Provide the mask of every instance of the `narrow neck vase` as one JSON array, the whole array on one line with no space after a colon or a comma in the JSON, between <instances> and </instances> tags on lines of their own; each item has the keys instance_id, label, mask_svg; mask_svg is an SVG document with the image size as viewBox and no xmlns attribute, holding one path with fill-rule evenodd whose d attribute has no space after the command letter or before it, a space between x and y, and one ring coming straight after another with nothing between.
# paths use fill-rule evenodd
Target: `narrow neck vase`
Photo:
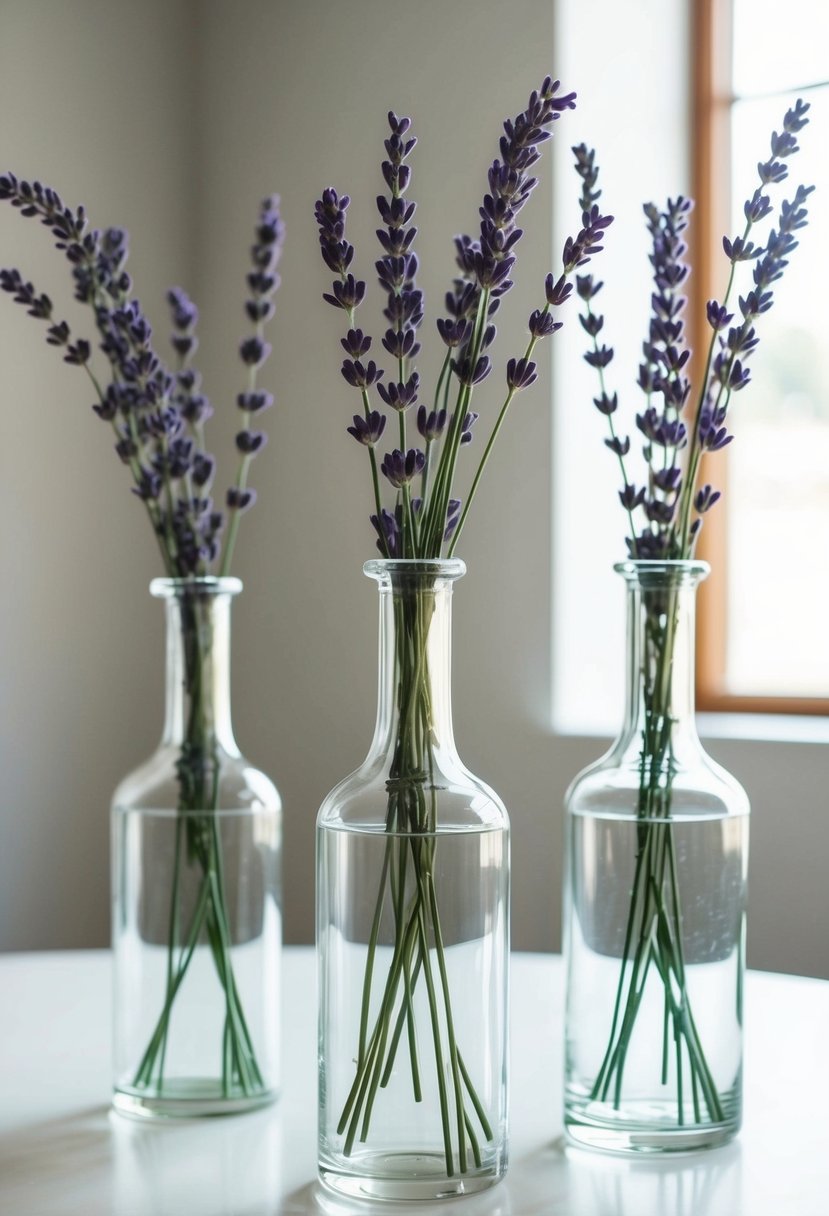
<instances>
[{"instance_id":1,"label":"narrow neck vase","mask_svg":"<svg viewBox=\"0 0 829 1216\"><path fill-rule=\"evenodd\" d=\"M114 1056L114 1105L119 1111L142 1116L194 1116L240 1112L272 1100L278 1088L281 815L279 796L271 781L243 758L235 742L231 720L229 671L231 598L242 589L236 579L158 580L151 585L152 594L164 601L167 621L165 714L160 744L152 756L119 784L112 806L113 940L115 968Z\"/></svg>"},{"instance_id":2,"label":"narrow neck vase","mask_svg":"<svg viewBox=\"0 0 829 1216\"><path fill-rule=\"evenodd\" d=\"M352 1196L399 1200L453 1197L478 1191L498 1181L506 1169L506 1068L509 846L508 817L497 795L462 765L453 737L450 677L452 584L465 570L460 561L374 561L364 568L380 590L380 660L378 710L372 743L364 763L329 794L318 815L318 952L320 975L320 1175L328 1186Z\"/></svg>"},{"instance_id":3,"label":"narrow neck vase","mask_svg":"<svg viewBox=\"0 0 829 1216\"><path fill-rule=\"evenodd\" d=\"M686 1151L719 1144L733 1136L741 1123L742 1013L748 824L748 800L739 784L707 756L698 737L694 715L694 604L697 585L708 569L700 562L627 562L616 567L628 587L626 716L619 737L607 755L576 778L566 796L567 850L565 897L565 950L567 957L565 1124L569 1137L582 1145L626 1152Z\"/></svg>"}]
</instances>

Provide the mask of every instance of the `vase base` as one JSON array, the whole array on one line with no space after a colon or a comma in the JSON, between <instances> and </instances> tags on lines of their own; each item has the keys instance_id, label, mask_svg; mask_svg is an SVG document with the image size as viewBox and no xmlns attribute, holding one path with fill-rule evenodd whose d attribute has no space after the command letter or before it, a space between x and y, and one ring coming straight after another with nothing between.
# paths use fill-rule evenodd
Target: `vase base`
<instances>
[{"instance_id":1,"label":"vase base","mask_svg":"<svg viewBox=\"0 0 829 1216\"><path fill-rule=\"evenodd\" d=\"M247 1113L273 1103L278 1098L278 1091L272 1089L262 1090L249 1094L223 1094L220 1082L209 1078L179 1078L165 1085L162 1092L126 1086L114 1090L112 1102L114 1110L123 1115L143 1119L177 1119L215 1117Z\"/></svg>"},{"instance_id":2,"label":"vase base","mask_svg":"<svg viewBox=\"0 0 829 1216\"><path fill-rule=\"evenodd\" d=\"M575 1146L608 1153L631 1155L654 1155L690 1153L722 1146L732 1140L739 1129L739 1120L734 1120L712 1124L696 1124L691 1121L684 1125L676 1125L676 1106L662 1120L654 1119L650 1124L643 1118L615 1118L602 1118L583 1111L565 1113L565 1130L569 1141Z\"/></svg>"},{"instance_id":3,"label":"vase base","mask_svg":"<svg viewBox=\"0 0 829 1216\"><path fill-rule=\"evenodd\" d=\"M348 1167L320 1164L319 1175L325 1186L339 1194L356 1199L368 1199L393 1202L418 1202L457 1198L478 1193L497 1184L505 1174L505 1161L500 1167L447 1177L445 1157L439 1153L418 1153L389 1152L368 1154L349 1160Z\"/></svg>"}]
</instances>

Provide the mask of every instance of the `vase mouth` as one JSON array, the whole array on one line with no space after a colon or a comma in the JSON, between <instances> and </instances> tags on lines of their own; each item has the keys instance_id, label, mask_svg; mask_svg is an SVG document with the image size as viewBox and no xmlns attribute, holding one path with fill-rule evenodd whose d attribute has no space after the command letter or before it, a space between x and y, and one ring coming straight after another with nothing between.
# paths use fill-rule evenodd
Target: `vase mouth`
<instances>
[{"instance_id":1,"label":"vase mouth","mask_svg":"<svg viewBox=\"0 0 829 1216\"><path fill-rule=\"evenodd\" d=\"M699 559L686 559L659 560L647 559L635 560L631 559L614 564L613 568L615 572L621 575L629 586L643 586L647 587L666 586L694 586L708 577L711 567L707 562Z\"/></svg>"},{"instance_id":2,"label":"vase mouth","mask_svg":"<svg viewBox=\"0 0 829 1216\"><path fill-rule=\"evenodd\" d=\"M458 558L434 559L417 558L409 559L372 559L364 563L363 571L366 576L383 583L405 579L417 578L447 580L453 581L463 576L467 568L465 562Z\"/></svg>"},{"instance_id":3,"label":"vase mouth","mask_svg":"<svg viewBox=\"0 0 829 1216\"><path fill-rule=\"evenodd\" d=\"M151 582L149 590L153 597L163 599L192 597L201 598L223 595L234 596L240 593L244 587L242 581L236 577L226 576L195 576L187 578L165 577L154 578Z\"/></svg>"}]
</instances>

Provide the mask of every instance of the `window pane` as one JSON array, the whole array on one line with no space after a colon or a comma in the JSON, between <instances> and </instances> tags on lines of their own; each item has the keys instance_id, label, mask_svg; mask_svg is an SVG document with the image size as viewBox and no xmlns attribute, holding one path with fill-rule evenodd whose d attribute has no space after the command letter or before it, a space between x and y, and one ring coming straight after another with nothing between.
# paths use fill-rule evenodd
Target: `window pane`
<instances>
[{"instance_id":1,"label":"window pane","mask_svg":"<svg viewBox=\"0 0 829 1216\"><path fill-rule=\"evenodd\" d=\"M737 96L757 95L829 80L829 5L823 0L771 0L734 0L733 87Z\"/></svg>"},{"instance_id":2,"label":"window pane","mask_svg":"<svg viewBox=\"0 0 829 1216\"><path fill-rule=\"evenodd\" d=\"M829 696L829 386L829 347L827 343L824 269L829 265L829 164L824 152L829 125L829 88L809 93L812 124L800 134L801 151L791 163L791 180L771 189L775 198L790 198L799 181L818 187L810 199L810 220L781 283L776 284L774 307L759 319L760 348L751 361L752 383L733 399L732 423L736 438L728 450L727 510L728 580L726 692L745 695L784 696ZM783 112L793 97L737 103L732 116L734 232L743 231L742 202L755 186L754 164L767 154L768 132L779 127Z\"/></svg>"}]
</instances>

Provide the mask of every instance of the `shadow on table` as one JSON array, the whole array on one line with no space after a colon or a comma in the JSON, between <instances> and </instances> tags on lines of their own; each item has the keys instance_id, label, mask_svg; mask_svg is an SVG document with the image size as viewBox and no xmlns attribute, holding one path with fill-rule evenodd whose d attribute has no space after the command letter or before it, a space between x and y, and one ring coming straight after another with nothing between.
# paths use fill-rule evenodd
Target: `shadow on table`
<instances>
[{"instance_id":1,"label":"shadow on table","mask_svg":"<svg viewBox=\"0 0 829 1216\"><path fill-rule=\"evenodd\" d=\"M31 1194L36 1184L38 1212L65 1211L82 1201L84 1195L94 1193L97 1198L110 1173L112 1150L107 1106L89 1108L25 1127L0 1137L0 1211L9 1216L28 1216L32 1213Z\"/></svg>"},{"instance_id":2,"label":"shadow on table","mask_svg":"<svg viewBox=\"0 0 829 1216\"><path fill-rule=\"evenodd\" d=\"M319 1182L314 1182L294 1191L283 1200L272 1216L353 1216L357 1213L382 1213L411 1209L424 1214L435 1212L462 1212L464 1216L523 1216L523 1212L511 1206L509 1195L503 1183L484 1193L452 1200L437 1201L434 1205L421 1202L399 1206L386 1203L359 1202L344 1196L340 1197L324 1188Z\"/></svg>"},{"instance_id":3,"label":"shadow on table","mask_svg":"<svg viewBox=\"0 0 829 1216\"><path fill-rule=\"evenodd\" d=\"M515 1161L511 1176L514 1210L524 1216L570 1216L574 1213L607 1216L710 1216L741 1211L742 1157L739 1141L703 1153L681 1154L658 1158L631 1158L577 1149L562 1138Z\"/></svg>"}]
</instances>

